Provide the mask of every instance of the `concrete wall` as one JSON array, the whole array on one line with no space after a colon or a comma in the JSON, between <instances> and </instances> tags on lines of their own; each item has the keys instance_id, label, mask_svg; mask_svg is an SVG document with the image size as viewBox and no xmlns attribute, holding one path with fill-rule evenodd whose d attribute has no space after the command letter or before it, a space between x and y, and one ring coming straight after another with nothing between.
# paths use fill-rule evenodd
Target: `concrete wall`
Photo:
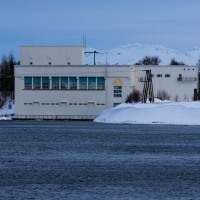
<instances>
[{"instance_id":1,"label":"concrete wall","mask_svg":"<svg viewBox=\"0 0 200 200\"><path fill-rule=\"evenodd\" d=\"M21 46L20 49L20 64L23 65L30 65L31 62L32 64L33 65L49 65L51 62L51 65L83 65L84 63L84 50L83 46Z\"/></svg>"}]
</instances>

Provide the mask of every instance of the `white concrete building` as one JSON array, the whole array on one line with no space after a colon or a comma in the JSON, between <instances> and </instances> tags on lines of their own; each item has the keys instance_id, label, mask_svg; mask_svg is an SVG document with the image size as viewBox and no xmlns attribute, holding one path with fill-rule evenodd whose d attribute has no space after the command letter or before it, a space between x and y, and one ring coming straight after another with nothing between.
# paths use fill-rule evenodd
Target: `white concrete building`
<instances>
[{"instance_id":1,"label":"white concrete building","mask_svg":"<svg viewBox=\"0 0 200 200\"><path fill-rule=\"evenodd\" d=\"M33 47L21 46L20 65L15 65L15 119L35 119L39 118L44 119L93 119L101 113L105 108L110 108L126 101L126 98L133 88L143 91L143 81L145 74L145 70L151 70L152 76L154 97L160 89L165 90L170 94L172 101L177 95L180 100L188 100L192 98L194 94L194 90L198 88L198 67L186 66L133 66L123 65L119 66L105 65L97 65L95 66L83 65L84 52L82 47ZM70 57L70 63L67 62L66 55Z\"/></svg>"},{"instance_id":2,"label":"white concrete building","mask_svg":"<svg viewBox=\"0 0 200 200\"><path fill-rule=\"evenodd\" d=\"M174 100L177 99L180 101L188 101L194 98L194 90L198 90L198 75L199 67L195 66L144 66L134 65L136 66L131 66L131 86L141 91L143 90L144 80L145 74L145 70L151 70L152 78L153 85L154 97L157 97L159 91L164 90L170 95L170 100Z\"/></svg>"}]
</instances>

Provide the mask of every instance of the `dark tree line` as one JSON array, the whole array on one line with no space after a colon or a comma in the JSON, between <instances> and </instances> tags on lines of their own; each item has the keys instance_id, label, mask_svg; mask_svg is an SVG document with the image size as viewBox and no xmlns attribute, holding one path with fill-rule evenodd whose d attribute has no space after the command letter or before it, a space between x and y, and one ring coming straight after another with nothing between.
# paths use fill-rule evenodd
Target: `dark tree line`
<instances>
[{"instance_id":1,"label":"dark tree line","mask_svg":"<svg viewBox=\"0 0 200 200\"><path fill-rule=\"evenodd\" d=\"M11 98L9 99L14 100L14 65L18 64L20 63L16 63L15 59L12 53L9 53L11 54L7 57L4 55L2 58L1 64L0 67L0 95L1 101L6 100L7 98Z\"/></svg>"},{"instance_id":2,"label":"dark tree line","mask_svg":"<svg viewBox=\"0 0 200 200\"><path fill-rule=\"evenodd\" d=\"M134 64L137 65L159 65L159 64L161 61L158 56L151 56L153 57L149 56L145 56L142 60L140 60L136 63Z\"/></svg>"},{"instance_id":3,"label":"dark tree line","mask_svg":"<svg viewBox=\"0 0 200 200\"><path fill-rule=\"evenodd\" d=\"M159 57L157 56L145 56L144 58L140 60L136 63L134 64L137 65L159 65L161 61ZM174 60L176 59L174 58L172 59L171 60L171 61L169 65L185 65L185 63ZM199 59L197 64L200 66L200 59Z\"/></svg>"},{"instance_id":4,"label":"dark tree line","mask_svg":"<svg viewBox=\"0 0 200 200\"><path fill-rule=\"evenodd\" d=\"M176 61L174 58L172 59L171 60L170 65L185 65L185 63Z\"/></svg>"}]
</instances>

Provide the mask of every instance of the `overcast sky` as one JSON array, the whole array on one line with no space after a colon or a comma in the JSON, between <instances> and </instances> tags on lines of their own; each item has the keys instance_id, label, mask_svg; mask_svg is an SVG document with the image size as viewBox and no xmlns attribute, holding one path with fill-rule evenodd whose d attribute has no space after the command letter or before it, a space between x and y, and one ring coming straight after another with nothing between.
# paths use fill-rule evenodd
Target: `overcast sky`
<instances>
[{"instance_id":1,"label":"overcast sky","mask_svg":"<svg viewBox=\"0 0 200 200\"><path fill-rule=\"evenodd\" d=\"M145 44L158 44L179 50L187 50L196 47L200 47L200 0L0 0L0 56L8 55L11 50L15 57L19 59L19 46L26 45L82 45L83 33L87 38L87 46L99 49L109 49L123 45L137 42Z\"/></svg>"}]
</instances>

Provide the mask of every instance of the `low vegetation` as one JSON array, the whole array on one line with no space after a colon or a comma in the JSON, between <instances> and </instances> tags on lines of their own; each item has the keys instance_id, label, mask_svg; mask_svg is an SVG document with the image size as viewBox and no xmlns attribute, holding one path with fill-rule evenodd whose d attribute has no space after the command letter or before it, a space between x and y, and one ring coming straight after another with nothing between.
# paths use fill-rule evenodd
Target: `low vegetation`
<instances>
[{"instance_id":1,"label":"low vegetation","mask_svg":"<svg viewBox=\"0 0 200 200\"><path fill-rule=\"evenodd\" d=\"M141 101L142 95L140 91L135 89L133 89L131 93L127 96L126 101L126 103L136 103Z\"/></svg>"},{"instance_id":2,"label":"low vegetation","mask_svg":"<svg viewBox=\"0 0 200 200\"><path fill-rule=\"evenodd\" d=\"M165 90L158 90L157 93L157 98L163 101L164 100L170 100L170 97L169 93Z\"/></svg>"}]
</instances>

